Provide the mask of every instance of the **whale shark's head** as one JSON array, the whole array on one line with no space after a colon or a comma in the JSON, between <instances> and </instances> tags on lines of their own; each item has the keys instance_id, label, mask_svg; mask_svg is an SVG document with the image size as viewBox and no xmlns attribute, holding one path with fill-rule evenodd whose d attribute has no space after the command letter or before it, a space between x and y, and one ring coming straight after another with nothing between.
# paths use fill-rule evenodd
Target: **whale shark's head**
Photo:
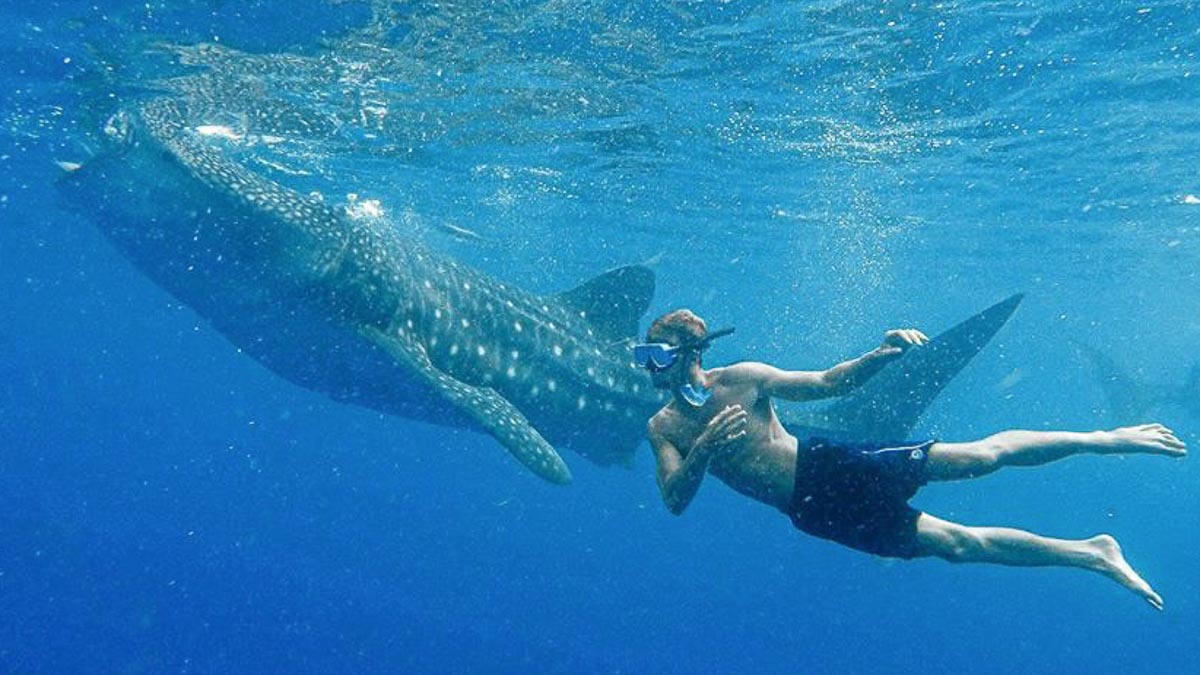
<instances>
[{"instance_id":1,"label":"whale shark's head","mask_svg":"<svg viewBox=\"0 0 1200 675\"><path fill-rule=\"evenodd\" d=\"M99 149L93 157L69 170L58 182L59 191L76 209L85 214L122 250L136 257L148 247L160 248L163 240L170 238L171 232L193 219L200 203L188 198L195 195L194 180L149 131L145 123L136 113L129 110L119 110L108 117L97 137Z\"/></svg>"},{"instance_id":2,"label":"whale shark's head","mask_svg":"<svg viewBox=\"0 0 1200 675\"><path fill-rule=\"evenodd\" d=\"M217 296L232 285L242 290L255 288L257 278L268 268L263 260L279 251L279 242L291 232L282 216L305 213L313 209L285 191L268 192L251 183L253 177L206 146L194 130L186 126L186 110L173 102L158 100L119 110L108 117L97 136L99 149L95 156L64 174L57 185L66 201L89 220L124 254L153 280L187 301Z\"/></svg>"}]
</instances>

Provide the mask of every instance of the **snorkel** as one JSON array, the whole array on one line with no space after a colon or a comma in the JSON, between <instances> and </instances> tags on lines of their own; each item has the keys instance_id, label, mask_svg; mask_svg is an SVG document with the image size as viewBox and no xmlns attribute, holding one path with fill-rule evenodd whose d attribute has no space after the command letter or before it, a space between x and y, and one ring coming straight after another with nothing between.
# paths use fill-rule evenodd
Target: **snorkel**
<instances>
[{"instance_id":1,"label":"snorkel","mask_svg":"<svg viewBox=\"0 0 1200 675\"><path fill-rule=\"evenodd\" d=\"M690 405L697 408L703 407L711 397L712 393L711 389L701 385L698 389L690 383L687 383L678 388L679 395Z\"/></svg>"}]
</instances>

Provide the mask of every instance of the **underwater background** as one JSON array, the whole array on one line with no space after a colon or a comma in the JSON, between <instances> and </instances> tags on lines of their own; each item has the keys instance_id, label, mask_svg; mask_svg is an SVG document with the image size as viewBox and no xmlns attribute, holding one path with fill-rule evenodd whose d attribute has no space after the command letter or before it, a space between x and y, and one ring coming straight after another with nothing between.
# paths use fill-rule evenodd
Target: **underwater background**
<instances>
[{"instance_id":1,"label":"underwater background","mask_svg":"<svg viewBox=\"0 0 1200 675\"><path fill-rule=\"evenodd\" d=\"M642 445L631 467L602 468L567 452L575 483L563 489L537 480L487 436L415 423L334 402L275 377L136 270L55 189L61 162L85 162L105 115L125 101L165 94L271 98L326 122L281 143L236 149L271 178L338 203L373 204L413 237L483 271L541 294L564 289L616 265L651 261L659 280L650 316L683 305L738 331L706 354L709 365L751 357L795 368L822 368L871 348L887 328L914 325L932 334L1017 291L1027 294L1016 315L925 415L914 436L964 440L1012 427L1085 429L1162 420L1195 448L1200 438L1200 7L1191 2L883 2L685 1L207 2L10 2L0 5L0 121L0 673L454 672L689 673L703 672L1148 673L1188 671L1200 644L1200 468L1193 459L1087 457L922 490L915 506L967 524L1017 526L1064 538L1110 532L1167 603L1161 615L1101 577L1074 571L882 561L798 533L785 518L709 479L684 517L672 517L659 502L650 451Z\"/></svg>"}]
</instances>

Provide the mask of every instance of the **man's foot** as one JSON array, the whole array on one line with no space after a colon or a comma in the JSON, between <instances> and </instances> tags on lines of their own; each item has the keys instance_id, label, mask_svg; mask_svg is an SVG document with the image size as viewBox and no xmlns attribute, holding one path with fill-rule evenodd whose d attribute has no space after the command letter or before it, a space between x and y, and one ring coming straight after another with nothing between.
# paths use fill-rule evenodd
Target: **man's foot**
<instances>
[{"instance_id":1,"label":"man's foot","mask_svg":"<svg viewBox=\"0 0 1200 675\"><path fill-rule=\"evenodd\" d=\"M1108 433L1110 441L1099 451L1105 453L1142 453L1163 455L1173 457L1183 457L1187 454L1186 444L1175 436L1170 429L1160 424L1148 424L1115 429Z\"/></svg>"},{"instance_id":2,"label":"man's foot","mask_svg":"<svg viewBox=\"0 0 1200 675\"><path fill-rule=\"evenodd\" d=\"M1094 547L1099 559L1094 569L1112 579L1140 596L1159 611L1163 610L1163 600L1152 588L1129 564L1124 557L1120 547L1116 540L1108 535L1100 535L1087 541Z\"/></svg>"}]
</instances>

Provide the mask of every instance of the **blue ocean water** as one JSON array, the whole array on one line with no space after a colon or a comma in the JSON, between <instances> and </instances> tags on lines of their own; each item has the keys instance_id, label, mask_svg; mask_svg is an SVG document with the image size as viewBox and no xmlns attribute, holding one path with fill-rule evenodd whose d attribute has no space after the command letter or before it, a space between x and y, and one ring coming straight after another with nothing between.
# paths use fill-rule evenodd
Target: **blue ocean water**
<instances>
[{"instance_id":1,"label":"blue ocean water","mask_svg":"<svg viewBox=\"0 0 1200 675\"><path fill-rule=\"evenodd\" d=\"M694 673L699 672L1164 672L1186 670L1200 644L1199 471L1192 460L1085 458L922 490L916 506L968 524L1013 525L1064 538L1111 532L1167 602L1161 615L1101 577L1076 571L883 562L797 533L786 519L710 480L682 518L661 507L644 445L630 468L602 468L567 453L576 480L567 489L539 482L488 438L346 407L273 376L132 266L55 190L60 161L86 161L104 101L158 96L213 68L342 124L291 145L244 148L262 171L299 189L380 205L415 237L486 272L542 293L562 289L616 265L653 260L659 285L651 314L685 304L738 333L709 352L710 363L756 358L798 368L819 368L869 349L886 328L912 324L933 333L1016 291L1028 294L1015 317L924 417L916 435L963 440L1011 427L1087 429L1161 419L1193 445L1200 441L1195 343L1200 342L1199 14L1194 3L636 2L209 2L4 4L0 112L0 534L0 671L17 673L472 672Z\"/></svg>"}]
</instances>

